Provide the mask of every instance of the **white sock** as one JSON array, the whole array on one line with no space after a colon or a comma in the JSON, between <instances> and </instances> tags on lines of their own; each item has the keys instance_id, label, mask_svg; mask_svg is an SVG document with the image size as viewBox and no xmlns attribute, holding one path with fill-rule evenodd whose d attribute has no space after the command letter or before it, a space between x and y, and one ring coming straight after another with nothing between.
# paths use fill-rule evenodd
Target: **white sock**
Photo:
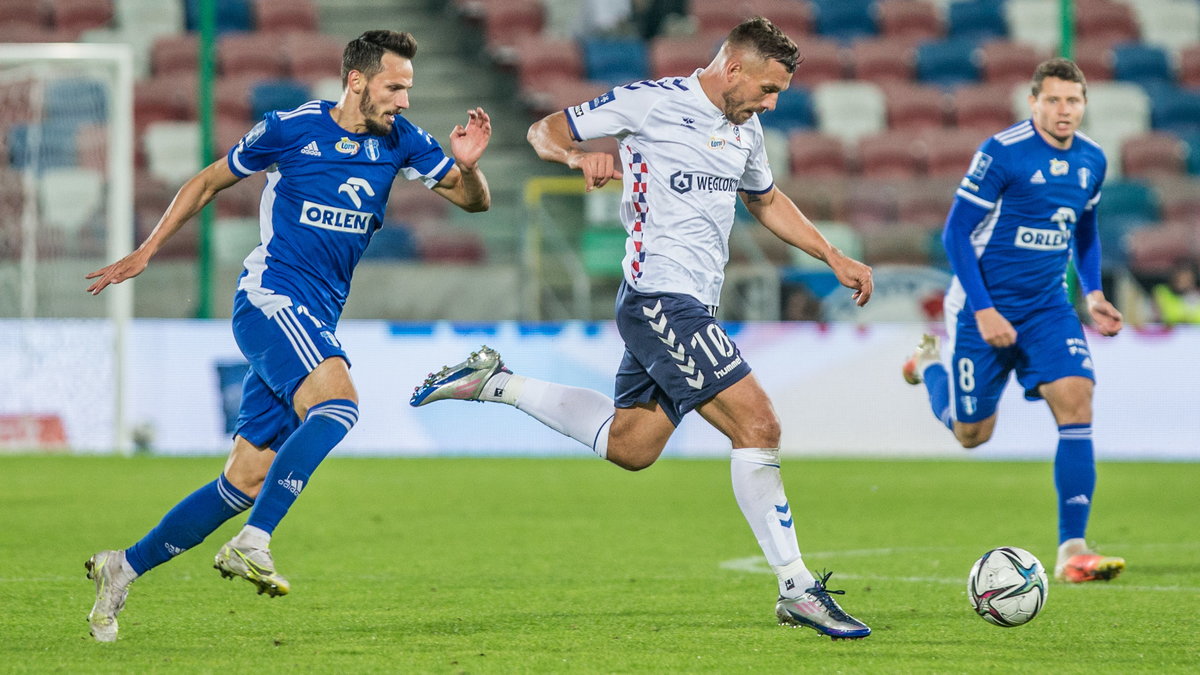
<instances>
[{"instance_id":1,"label":"white sock","mask_svg":"<svg viewBox=\"0 0 1200 675\"><path fill-rule=\"evenodd\" d=\"M509 403L552 429L572 438L591 449L602 458L606 458L608 429L615 412L612 399L594 390L552 383L507 373L498 373L490 379L485 387L486 396L481 395L481 400Z\"/></svg>"},{"instance_id":2,"label":"white sock","mask_svg":"<svg viewBox=\"0 0 1200 675\"><path fill-rule=\"evenodd\" d=\"M125 550L117 551L119 558L119 563L113 568L116 570L114 574L114 582L120 585L126 585L130 583L139 576L128 563Z\"/></svg>"},{"instance_id":3,"label":"white sock","mask_svg":"<svg viewBox=\"0 0 1200 675\"><path fill-rule=\"evenodd\" d=\"M232 543L239 548L252 549L268 549L271 537L266 531L254 526L247 525L233 538Z\"/></svg>"},{"instance_id":4,"label":"white sock","mask_svg":"<svg viewBox=\"0 0 1200 675\"><path fill-rule=\"evenodd\" d=\"M734 495L759 544L778 579L780 596L796 598L815 583L815 579L802 560L795 533L794 518L783 489L779 465L779 449L739 448L731 452L731 473Z\"/></svg>"}]
</instances>

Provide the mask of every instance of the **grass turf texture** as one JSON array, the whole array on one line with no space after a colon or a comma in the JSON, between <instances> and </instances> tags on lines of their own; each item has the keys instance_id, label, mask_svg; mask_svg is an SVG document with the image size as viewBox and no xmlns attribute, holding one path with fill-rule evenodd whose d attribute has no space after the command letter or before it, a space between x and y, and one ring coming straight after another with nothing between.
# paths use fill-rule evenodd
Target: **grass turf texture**
<instances>
[{"instance_id":1,"label":"grass turf texture","mask_svg":"<svg viewBox=\"0 0 1200 675\"><path fill-rule=\"evenodd\" d=\"M415 672L981 672L1194 672L1200 660L1195 632L1200 586L1200 464L1103 464L1090 533L1104 552L1127 557L1130 566L1118 581L1075 586L1052 583L1046 609L1027 626L1003 630L973 616L966 598L965 577L976 557L995 545L1025 546L1052 567L1056 540L1051 467L1046 463L784 460L784 474L808 566L835 570L830 587L847 589L842 605L875 630L866 641L832 642L810 630L778 627L772 614L776 586L732 497L725 461L666 461L635 475L589 459L330 459L277 533L272 551L294 588L290 597L267 599L242 580L223 581L211 566L213 554L244 520L231 521L207 541L133 584L117 644L97 644L88 636L85 618L94 596L81 564L94 550L130 545L184 494L215 476L223 460L208 458L0 457L2 534L0 555L0 671Z\"/></svg>"}]
</instances>

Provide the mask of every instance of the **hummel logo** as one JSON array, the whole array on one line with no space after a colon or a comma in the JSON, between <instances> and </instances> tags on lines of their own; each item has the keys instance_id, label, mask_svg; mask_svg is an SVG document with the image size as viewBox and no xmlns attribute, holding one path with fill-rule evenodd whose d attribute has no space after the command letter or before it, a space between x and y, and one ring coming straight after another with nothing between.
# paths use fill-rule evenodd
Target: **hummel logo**
<instances>
[{"instance_id":1,"label":"hummel logo","mask_svg":"<svg viewBox=\"0 0 1200 675\"><path fill-rule=\"evenodd\" d=\"M1078 505L1089 505L1090 502L1087 496L1083 494L1081 494L1072 497L1066 500L1065 504Z\"/></svg>"},{"instance_id":2,"label":"hummel logo","mask_svg":"<svg viewBox=\"0 0 1200 675\"><path fill-rule=\"evenodd\" d=\"M291 478L292 474L289 472L288 477L284 479L280 479L277 483L282 486L294 495L298 497L304 486L304 481Z\"/></svg>"},{"instance_id":3,"label":"hummel logo","mask_svg":"<svg viewBox=\"0 0 1200 675\"><path fill-rule=\"evenodd\" d=\"M793 579L790 578L785 581L785 588L788 590L793 590L795 587L795 583Z\"/></svg>"},{"instance_id":4,"label":"hummel logo","mask_svg":"<svg viewBox=\"0 0 1200 675\"><path fill-rule=\"evenodd\" d=\"M1047 182L1044 176L1039 168L1033 175L1030 179L1030 183L1039 184L1043 184Z\"/></svg>"},{"instance_id":5,"label":"hummel logo","mask_svg":"<svg viewBox=\"0 0 1200 675\"><path fill-rule=\"evenodd\" d=\"M301 151L302 154L318 157L322 155L316 142L311 140Z\"/></svg>"},{"instance_id":6,"label":"hummel logo","mask_svg":"<svg viewBox=\"0 0 1200 675\"><path fill-rule=\"evenodd\" d=\"M504 389L502 387L498 387L494 389L494 393L493 396L497 398L499 398L503 396Z\"/></svg>"}]
</instances>

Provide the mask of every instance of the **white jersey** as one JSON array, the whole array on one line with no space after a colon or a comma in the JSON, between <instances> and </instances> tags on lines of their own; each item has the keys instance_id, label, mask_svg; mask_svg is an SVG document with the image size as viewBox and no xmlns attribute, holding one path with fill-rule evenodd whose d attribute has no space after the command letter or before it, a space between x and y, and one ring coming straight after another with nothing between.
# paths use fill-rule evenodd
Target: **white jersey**
<instances>
[{"instance_id":1,"label":"white jersey","mask_svg":"<svg viewBox=\"0 0 1200 675\"><path fill-rule=\"evenodd\" d=\"M580 141L609 136L618 139L624 180L620 216L628 235L623 266L625 280L641 293L669 292L691 295L707 306L718 305L729 253L729 242L738 190L761 195L773 189L773 180L764 149L762 129L756 114L741 126L732 125L702 91L697 72L690 77L637 82L620 87L564 111L573 136Z\"/></svg>"}]
</instances>

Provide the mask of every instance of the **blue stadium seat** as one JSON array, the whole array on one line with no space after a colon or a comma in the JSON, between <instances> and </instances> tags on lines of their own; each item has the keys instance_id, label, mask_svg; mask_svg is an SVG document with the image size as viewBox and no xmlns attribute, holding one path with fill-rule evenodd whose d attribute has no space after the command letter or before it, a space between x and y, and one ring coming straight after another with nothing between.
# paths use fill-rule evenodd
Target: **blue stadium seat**
<instances>
[{"instance_id":1,"label":"blue stadium seat","mask_svg":"<svg viewBox=\"0 0 1200 675\"><path fill-rule=\"evenodd\" d=\"M1182 136L1200 132L1200 91L1161 86L1154 89L1150 95L1152 127L1157 130L1170 131Z\"/></svg>"},{"instance_id":2,"label":"blue stadium seat","mask_svg":"<svg viewBox=\"0 0 1200 675\"><path fill-rule=\"evenodd\" d=\"M1186 152L1186 167L1189 174L1196 175L1200 175L1200 132L1195 132L1183 136Z\"/></svg>"},{"instance_id":3,"label":"blue stadium seat","mask_svg":"<svg viewBox=\"0 0 1200 675\"><path fill-rule=\"evenodd\" d=\"M974 57L979 42L968 39L954 39L937 42L931 42L920 45L916 50L916 74L919 81L946 87L979 81L979 68Z\"/></svg>"},{"instance_id":4,"label":"blue stadium seat","mask_svg":"<svg viewBox=\"0 0 1200 675\"><path fill-rule=\"evenodd\" d=\"M302 83L289 80L271 80L258 83L252 89L250 99L252 120L260 120L265 113L276 110L290 110L306 102L311 98L309 89Z\"/></svg>"},{"instance_id":5,"label":"blue stadium seat","mask_svg":"<svg viewBox=\"0 0 1200 675\"><path fill-rule=\"evenodd\" d=\"M992 0L974 0L965 2L955 2L949 5L947 16L947 35L951 38L959 38L976 40L981 42L993 38L1005 38L1007 34L1007 26L1004 16L1003 4Z\"/></svg>"},{"instance_id":6,"label":"blue stadium seat","mask_svg":"<svg viewBox=\"0 0 1200 675\"><path fill-rule=\"evenodd\" d=\"M806 88L798 86L793 86L780 94L776 109L763 114L759 119L764 126L781 130L786 133L796 130L807 129L814 126L814 119L810 92Z\"/></svg>"},{"instance_id":7,"label":"blue stadium seat","mask_svg":"<svg viewBox=\"0 0 1200 675\"><path fill-rule=\"evenodd\" d=\"M107 89L103 83L92 79L80 77L50 81L46 86L44 95L45 117L52 119L66 119L76 122L103 122L107 119L108 107Z\"/></svg>"},{"instance_id":8,"label":"blue stadium seat","mask_svg":"<svg viewBox=\"0 0 1200 675\"><path fill-rule=\"evenodd\" d=\"M40 137L38 141L40 148L36 158L39 169L67 167L76 165L77 161L76 137L79 123L75 121L61 120L38 126L27 124L18 124L10 128L7 135L8 161L13 168L23 169L30 164L29 136L35 131Z\"/></svg>"},{"instance_id":9,"label":"blue stadium seat","mask_svg":"<svg viewBox=\"0 0 1200 675\"><path fill-rule=\"evenodd\" d=\"M416 239L409 228L401 224L389 222L373 233L370 244L363 253L363 259L384 260L416 260L419 256L419 251Z\"/></svg>"},{"instance_id":10,"label":"blue stadium seat","mask_svg":"<svg viewBox=\"0 0 1200 675\"><path fill-rule=\"evenodd\" d=\"M253 10L251 0L214 0L216 7L216 32L221 33L231 31L254 31ZM186 27L188 31L198 31L200 27L200 12L201 0L185 0Z\"/></svg>"},{"instance_id":11,"label":"blue stadium seat","mask_svg":"<svg viewBox=\"0 0 1200 675\"><path fill-rule=\"evenodd\" d=\"M818 34L831 39L847 42L860 37L877 35L879 31L873 11L874 0L814 0L813 5L816 10L815 28Z\"/></svg>"},{"instance_id":12,"label":"blue stadium seat","mask_svg":"<svg viewBox=\"0 0 1200 675\"><path fill-rule=\"evenodd\" d=\"M614 86L647 79L650 73L646 46L641 40L634 38L590 38L582 41L582 50L586 79L605 83Z\"/></svg>"},{"instance_id":13,"label":"blue stadium seat","mask_svg":"<svg viewBox=\"0 0 1200 675\"><path fill-rule=\"evenodd\" d=\"M1168 54L1161 48L1144 44L1124 44L1113 47L1113 78L1119 80L1136 82L1145 86L1152 86L1159 83L1174 83L1174 77Z\"/></svg>"},{"instance_id":14,"label":"blue stadium seat","mask_svg":"<svg viewBox=\"0 0 1200 675\"><path fill-rule=\"evenodd\" d=\"M1159 207L1157 199L1151 188L1144 183L1132 181L1113 181L1105 185L1102 190L1102 198L1098 208L1100 240L1105 263L1123 265L1127 259L1126 241L1127 235L1136 230L1153 225L1159 218Z\"/></svg>"}]
</instances>

